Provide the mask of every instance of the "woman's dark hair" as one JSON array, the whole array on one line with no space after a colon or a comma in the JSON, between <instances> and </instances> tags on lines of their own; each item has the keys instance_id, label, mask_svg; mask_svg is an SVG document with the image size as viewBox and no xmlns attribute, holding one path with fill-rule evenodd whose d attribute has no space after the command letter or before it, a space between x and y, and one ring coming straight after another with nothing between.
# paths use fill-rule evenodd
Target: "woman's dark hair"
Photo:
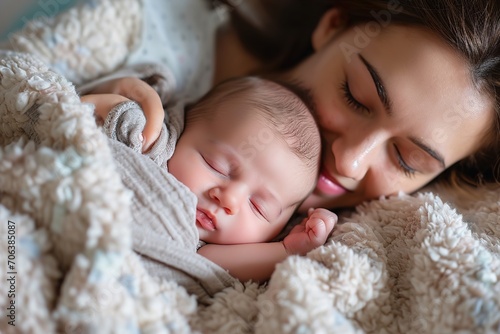
<instances>
[{"instance_id":1,"label":"woman's dark hair","mask_svg":"<svg viewBox=\"0 0 500 334\"><path fill-rule=\"evenodd\" d=\"M496 115L482 149L471 156L457 163L439 177L460 184L478 185L484 182L498 182L500 175L499 159L500 155L500 0L327 0L218 0L231 7L230 15L232 24L238 36L249 52L267 64L271 64L271 70L282 70L292 67L313 52L311 41L312 34L323 14L332 7L337 7L344 13L347 27L369 22L376 22L379 14L388 13L390 8L398 8L398 13L390 15L390 24L420 26L429 29L441 37L466 60L469 66L472 81L480 92L491 97Z\"/></svg>"}]
</instances>

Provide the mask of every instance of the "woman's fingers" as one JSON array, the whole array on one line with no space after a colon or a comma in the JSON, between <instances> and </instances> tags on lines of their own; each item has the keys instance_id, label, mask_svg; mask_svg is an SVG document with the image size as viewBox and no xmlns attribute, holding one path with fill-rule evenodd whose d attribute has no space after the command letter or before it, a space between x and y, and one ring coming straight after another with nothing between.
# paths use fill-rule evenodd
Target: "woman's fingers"
<instances>
[{"instance_id":1,"label":"woman's fingers","mask_svg":"<svg viewBox=\"0 0 500 334\"><path fill-rule=\"evenodd\" d=\"M154 95L149 96L150 97L140 101L137 101L141 106L145 114L146 120L146 124L143 131L143 152L148 150L151 146L157 139L161 131L162 125L165 117L163 107L160 99L157 93L153 89Z\"/></svg>"},{"instance_id":2,"label":"woman's fingers","mask_svg":"<svg viewBox=\"0 0 500 334\"><path fill-rule=\"evenodd\" d=\"M100 119L100 121L104 121L107 117L109 113L113 108L119 104L128 100L126 97L120 95L114 94L88 94L90 95L85 95L80 98L82 102L94 104L95 107L94 112Z\"/></svg>"},{"instance_id":3,"label":"woman's fingers","mask_svg":"<svg viewBox=\"0 0 500 334\"><path fill-rule=\"evenodd\" d=\"M143 135L143 152L147 151L156 140L160 134L164 118L164 112L162 102L158 94L150 85L138 78L134 77L127 77L110 80L104 83L95 88L92 92L94 94L100 94L111 93L123 96L140 104L146 117L146 124L142 133Z\"/></svg>"},{"instance_id":4,"label":"woman's fingers","mask_svg":"<svg viewBox=\"0 0 500 334\"><path fill-rule=\"evenodd\" d=\"M122 95L140 104L146 117L146 124L142 133L143 135L143 152L147 151L156 140L160 133L164 119L164 112L162 102L159 96L155 90L145 82L137 78L129 78L117 79L116 85L114 88L118 94Z\"/></svg>"}]
</instances>

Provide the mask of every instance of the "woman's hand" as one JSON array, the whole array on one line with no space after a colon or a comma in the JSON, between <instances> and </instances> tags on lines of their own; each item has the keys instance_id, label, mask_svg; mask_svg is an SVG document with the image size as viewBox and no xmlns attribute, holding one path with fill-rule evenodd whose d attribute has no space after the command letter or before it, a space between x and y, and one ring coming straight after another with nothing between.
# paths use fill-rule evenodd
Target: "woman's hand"
<instances>
[{"instance_id":1,"label":"woman's hand","mask_svg":"<svg viewBox=\"0 0 500 334\"><path fill-rule=\"evenodd\" d=\"M308 217L304 219L301 223L294 227L284 239L283 244L286 250L289 255L295 254L300 255L305 255L310 251L324 244L334 227L338 219L337 215L330 211L325 209L310 209L308 213Z\"/></svg>"},{"instance_id":2,"label":"woman's hand","mask_svg":"<svg viewBox=\"0 0 500 334\"><path fill-rule=\"evenodd\" d=\"M156 91L149 85L140 79L135 77L126 77L108 81L98 86L89 93L93 94L106 94L119 95L124 98L132 100L140 104L144 112L146 119L146 124L143 131L143 152L147 151L159 136L164 120L164 112L162 103L160 98ZM110 107L107 113L117 104L124 101L121 101ZM97 110L96 104L96 112L101 117ZM106 103L103 102L103 108ZM113 103L107 103L108 106ZM103 114L108 114L100 111Z\"/></svg>"},{"instance_id":3,"label":"woman's hand","mask_svg":"<svg viewBox=\"0 0 500 334\"><path fill-rule=\"evenodd\" d=\"M116 94L88 94L90 95L85 95L81 97L81 102L87 103L94 104L95 107L94 112L100 120L104 121L107 117L110 111L116 106L121 103L130 100L123 96Z\"/></svg>"}]
</instances>

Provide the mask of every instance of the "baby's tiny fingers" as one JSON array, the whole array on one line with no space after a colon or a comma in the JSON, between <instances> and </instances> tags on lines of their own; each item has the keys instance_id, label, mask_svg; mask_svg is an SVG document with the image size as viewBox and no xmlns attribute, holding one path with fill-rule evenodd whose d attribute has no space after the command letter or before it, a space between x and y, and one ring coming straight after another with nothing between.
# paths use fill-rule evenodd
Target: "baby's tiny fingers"
<instances>
[{"instance_id":1,"label":"baby's tiny fingers","mask_svg":"<svg viewBox=\"0 0 500 334\"><path fill-rule=\"evenodd\" d=\"M327 233L329 233L332 231L336 224L338 220L338 219L336 215L334 216L330 216L325 219L324 219L326 227Z\"/></svg>"},{"instance_id":2,"label":"baby's tiny fingers","mask_svg":"<svg viewBox=\"0 0 500 334\"><path fill-rule=\"evenodd\" d=\"M331 231L335 225L337 223L338 219L337 215L330 211L325 209L316 209L311 218L317 218L322 219L325 224L327 227L328 231Z\"/></svg>"},{"instance_id":3,"label":"baby's tiny fingers","mask_svg":"<svg viewBox=\"0 0 500 334\"><path fill-rule=\"evenodd\" d=\"M310 240L315 243L316 247L324 243L328 234L327 227L322 219L318 218L313 218L308 221L307 226L307 230Z\"/></svg>"}]
</instances>

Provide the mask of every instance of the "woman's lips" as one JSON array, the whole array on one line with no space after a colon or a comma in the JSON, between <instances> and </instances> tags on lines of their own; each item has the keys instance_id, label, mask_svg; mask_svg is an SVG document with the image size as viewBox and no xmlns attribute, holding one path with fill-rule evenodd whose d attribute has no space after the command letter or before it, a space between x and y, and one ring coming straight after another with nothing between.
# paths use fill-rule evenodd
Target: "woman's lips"
<instances>
[{"instance_id":1,"label":"woman's lips","mask_svg":"<svg viewBox=\"0 0 500 334\"><path fill-rule=\"evenodd\" d=\"M208 214L203 211L197 208L196 213L196 220L199 226L205 230L210 231L215 231L216 227L213 217L212 219Z\"/></svg>"},{"instance_id":2,"label":"woman's lips","mask_svg":"<svg viewBox=\"0 0 500 334\"><path fill-rule=\"evenodd\" d=\"M338 196L344 194L348 192L348 190L340 185L336 179L332 176L324 169L320 173L316 188L319 192L325 195L332 196Z\"/></svg>"}]
</instances>

